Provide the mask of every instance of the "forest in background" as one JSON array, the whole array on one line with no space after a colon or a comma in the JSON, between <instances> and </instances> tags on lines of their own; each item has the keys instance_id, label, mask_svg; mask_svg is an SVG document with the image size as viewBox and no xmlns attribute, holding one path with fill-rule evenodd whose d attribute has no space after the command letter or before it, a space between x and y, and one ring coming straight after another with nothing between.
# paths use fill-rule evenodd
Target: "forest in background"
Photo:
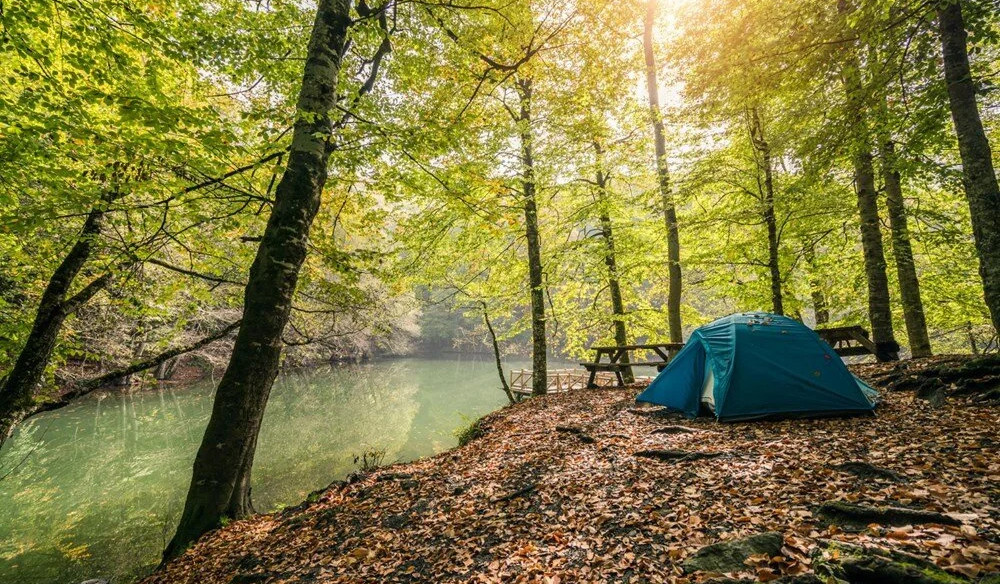
<instances>
[{"instance_id":1,"label":"forest in background","mask_svg":"<svg viewBox=\"0 0 1000 584\"><path fill-rule=\"evenodd\" d=\"M465 333L438 345L478 342L533 356L536 381L552 353L577 356L596 341L681 340L684 331L733 311L764 309L815 324L861 324L870 329L882 360L908 354L995 351L1000 305L1000 201L989 138L997 136L1000 10L997 1L753 1L672 2L391 0L377 4L322 0L315 6L283 1L25 1L2 5L0 64L0 225L0 418L4 437L27 415L195 349L226 370L215 411L248 406L237 450L195 462L195 475L222 470L235 489L231 500L198 502L193 486L175 553L220 517L246 514L256 432L278 360L298 365L380 350L398 353L461 312ZM234 348L205 348L238 330ZM205 441L224 430L212 418Z\"/></svg>"},{"instance_id":2,"label":"forest in background","mask_svg":"<svg viewBox=\"0 0 1000 584\"><path fill-rule=\"evenodd\" d=\"M398 353L424 328L433 345L484 343L483 304L502 343L531 329L522 149L529 137L548 340L559 353L577 356L593 341L612 339L619 321L633 338L666 339L669 268L665 206L676 208L683 324L688 329L735 310L774 309L813 323L868 324L867 285L851 148L859 122L866 126L894 334L908 347L899 265L913 261L927 335L938 352L981 350L996 346L981 286L935 26L926 2L867 2L846 12L833 3L667 3L651 16L642 3L501 3L496 6L392 2L379 22L361 22L349 52L337 150L286 339L289 359L299 363L369 353L374 345ZM73 308L55 349L53 365L72 362L112 369L220 329L238 318L243 283L268 212L287 143L311 8L280 3L89 3L68 5L18 2L4 9L4 76L0 256L0 356L7 371L24 344L47 283L80 240L90 246L69 288L73 293L98 280L103 290ZM989 134L996 125L996 3L978 1L966 9L981 114ZM662 189L650 124L643 28L653 18L651 43L665 147ZM99 226L87 233L84 225L97 211Z\"/></svg>"}]
</instances>

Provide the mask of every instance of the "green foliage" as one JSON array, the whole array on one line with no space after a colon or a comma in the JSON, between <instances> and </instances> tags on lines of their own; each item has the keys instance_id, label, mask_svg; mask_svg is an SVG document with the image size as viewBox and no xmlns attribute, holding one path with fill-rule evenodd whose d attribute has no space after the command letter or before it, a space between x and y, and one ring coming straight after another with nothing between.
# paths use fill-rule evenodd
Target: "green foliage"
<instances>
[{"instance_id":1,"label":"green foliage","mask_svg":"<svg viewBox=\"0 0 1000 584\"><path fill-rule=\"evenodd\" d=\"M391 47L368 94L358 97L385 32L374 19L359 17L339 91L344 103L328 180L286 336L288 364L316 363L337 356L408 351L422 332L427 347L485 347L481 313L486 308L505 351L526 354L530 317L518 136L516 80L531 78L536 179L549 342L562 355L583 356L592 343L611 341L617 319L635 341L666 340L666 232L657 189L641 52L642 3L538 1L457 6L392 4L386 14ZM102 0L71 7L31 0L3 6L0 75L8 86L0 101L0 370L6 370L22 346L46 282L79 233L83 217L95 204L106 207L109 222L74 289L109 270L119 275L108 294L97 296L67 323L53 362L119 364L186 339L239 315L242 287L284 159L312 8L283 1L262 6L227 0L210 4L180 0L133 6ZM857 107L870 111L870 133L895 141L928 324L937 352L967 350L973 338L980 349L993 337L979 282L930 5L859 2L844 16L831 1L660 2L654 33L673 192L678 207L684 277L683 317L687 330L729 311L771 308L760 159L748 136L747 112L756 110L773 156L779 268L786 312L812 323L816 292L827 302L834 324L866 324L867 303L848 142ZM998 27L995 11L968 5L972 65L982 88L981 109L987 130L996 135ZM625 315L612 316L602 216L612 228ZM864 100L849 103L842 88L849 48L860 54ZM896 327L903 325L893 269L889 273ZM595 186L598 171L607 177L606 189Z\"/></svg>"},{"instance_id":2,"label":"green foliage","mask_svg":"<svg viewBox=\"0 0 1000 584\"><path fill-rule=\"evenodd\" d=\"M282 1L263 7L227 1L210 5L183 0L133 5L97 0L72 7L29 0L5 5L0 13L0 75L8 87L0 97L0 317L0 373L9 369L26 338L44 286L79 234L86 213L96 205L105 209L105 225L72 293L107 271L117 275L108 293L96 296L66 323L52 364L108 368L192 339L239 316L243 282L268 215L275 181L280 172L301 71L300 54L313 16L312 8ZM366 354L376 345L399 351L413 334L410 294L378 273L384 251L372 235L382 216L370 195L358 195L357 151L342 149L337 159L344 179L332 187L312 241L315 252L301 277L291 342L293 363L327 360L331 354ZM343 92L354 91L360 81L345 76ZM364 36L355 42L362 48L375 41ZM220 354L206 356L223 364Z\"/></svg>"},{"instance_id":3,"label":"green foliage","mask_svg":"<svg viewBox=\"0 0 1000 584\"><path fill-rule=\"evenodd\" d=\"M464 446L477 439L483 436L485 432L482 423L482 418L471 421L472 422L467 425L455 430L454 434L458 440L459 447Z\"/></svg>"},{"instance_id":4,"label":"green foliage","mask_svg":"<svg viewBox=\"0 0 1000 584\"><path fill-rule=\"evenodd\" d=\"M928 7L862 3L845 19L834 2L719 1L661 4L656 33L673 186L679 213L684 284L683 317L688 329L728 312L771 308L761 170L747 132L747 112L756 108L773 156L779 268L786 312L812 324L815 292L822 294L834 324L867 324L867 301L849 143L857 107L870 109L871 134L891 138L897 145L916 264L935 350L968 351L967 322L977 332L980 349L992 334L982 297L967 208L955 168L958 158L937 56L941 51ZM666 264L664 223L658 207L645 95L635 89L644 79L640 47L628 39L641 31L641 14L633 8L596 2L574 2L575 15L549 37L538 34L539 53L517 71L532 78L538 188L550 343L566 355L583 356L587 345L612 340L612 318L599 214L606 211L613 227L630 337L652 341L665 339ZM388 73L400 91L416 83L395 127L414 148L376 168L379 183L393 191L399 271L411 282L431 288L430 303L451 296L468 301L470 316L485 301L502 341L519 338L529 327L526 257L518 198L517 129L507 109L517 104L507 76L491 74L476 55L484 51L509 57L517 48L525 4L493 6L511 22L499 23L497 13L436 9L435 14L458 39L432 55L411 54ZM864 103L848 103L840 78L848 65L845 49L853 41L863 56ZM976 13L973 42L982 54L996 55L997 18ZM888 228L884 233L897 338L905 338ZM602 194L595 187L594 141L602 145L609 186ZM546 30L562 13L543 2L529 6L540 30ZM451 64L426 93L412 72L442 71L442 60ZM975 58L985 83L995 75L995 59ZM982 108L988 127L998 121L988 105Z\"/></svg>"}]
</instances>

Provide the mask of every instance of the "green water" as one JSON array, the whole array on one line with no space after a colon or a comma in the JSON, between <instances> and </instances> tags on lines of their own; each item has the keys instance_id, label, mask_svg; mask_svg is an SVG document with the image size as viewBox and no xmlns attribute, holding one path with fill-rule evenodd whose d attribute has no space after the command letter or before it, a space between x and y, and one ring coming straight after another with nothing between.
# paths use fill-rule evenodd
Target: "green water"
<instances>
[{"instance_id":1,"label":"green water","mask_svg":"<svg viewBox=\"0 0 1000 584\"><path fill-rule=\"evenodd\" d=\"M189 387L148 391L127 395L91 395L68 407L37 416L22 426L0 454L0 496L0 583L76 583L93 577L110 578L113 584L123 584L149 572L178 520L190 475L191 465L212 406L213 385L208 382ZM285 374L276 381L265 415L253 471L253 500L258 510L267 511L302 501L308 493L356 470L353 456L371 448L385 450L385 463L410 460L440 452L455 445L454 430L505 404L492 360L457 360L402 359L355 366L333 367ZM527 363L510 363L517 369Z\"/></svg>"}]
</instances>

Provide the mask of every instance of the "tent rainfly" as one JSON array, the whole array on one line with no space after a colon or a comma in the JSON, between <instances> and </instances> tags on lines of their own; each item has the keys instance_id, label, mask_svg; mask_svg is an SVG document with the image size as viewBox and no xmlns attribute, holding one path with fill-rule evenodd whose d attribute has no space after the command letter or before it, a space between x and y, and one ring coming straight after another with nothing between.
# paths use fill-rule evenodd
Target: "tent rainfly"
<instances>
[{"instance_id":1,"label":"tent rainfly","mask_svg":"<svg viewBox=\"0 0 1000 584\"><path fill-rule=\"evenodd\" d=\"M839 356L813 330L791 318L763 312L731 314L693 331L686 345L648 387L637 397L635 401L663 405L695 418L703 408L710 411L722 422L775 417L816 416L872 412L877 402L877 392L849 372Z\"/></svg>"}]
</instances>

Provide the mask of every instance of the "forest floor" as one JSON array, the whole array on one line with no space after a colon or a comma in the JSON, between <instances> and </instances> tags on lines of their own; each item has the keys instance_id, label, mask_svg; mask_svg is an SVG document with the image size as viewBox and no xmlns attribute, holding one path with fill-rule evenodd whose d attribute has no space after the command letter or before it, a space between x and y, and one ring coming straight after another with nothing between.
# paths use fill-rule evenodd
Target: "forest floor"
<instances>
[{"instance_id":1,"label":"forest floor","mask_svg":"<svg viewBox=\"0 0 1000 584\"><path fill-rule=\"evenodd\" d=\"M480 422L481 436L462 447L412 463L392 465L332 486L296 508L232 523L202 539L192 550L146 580L146 584L292 582L699 582L724 575L764 581L829 582L832 573L851 581L995 582L1000 565L1000 408L967 395L932 403L908 391L885 391L876 416L722 424L706 419L691 420L634 404L637 388L572 392L532 399L487 416ZM778 532L776 549L736 557L737 567L696 570L708 544L731 541L766 532ZM868 365L857 368L858 374L877 383L900 379L899 366ZM895 577L886 557L909 562ZM859 549L880 559L858 560ZM836 571L851 556L853 569Z\"/></svg>"}]
</instances>

